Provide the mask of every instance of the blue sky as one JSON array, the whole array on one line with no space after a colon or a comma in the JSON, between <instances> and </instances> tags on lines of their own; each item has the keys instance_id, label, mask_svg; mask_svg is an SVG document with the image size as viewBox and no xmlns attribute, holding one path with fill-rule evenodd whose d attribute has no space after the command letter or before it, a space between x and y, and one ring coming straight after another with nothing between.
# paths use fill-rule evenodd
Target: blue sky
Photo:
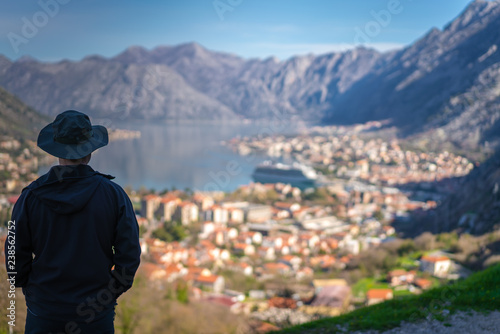
<instances>
[{"instance_id":1,"label":"blue sky","mask_svg":"<svg viewBox=\"0 0 500 334\"><path fill-rule=\"evenodd\" d=\"M262 58L275 56L283 60L293 55L312 53L318 54L348 49L361 43L382 50L397 48L412 43L433 27L441 28L457 16L469 4L470 0L313 0L306 1L276 0L116 0L4 0L0 5L0 53L14 60L26 54L44 61L57 61L63 59L77 60L92 54L98 54L108 57L114 56L130 46L139 45L150 49L160 45L174 45L194 41L212 50L228 52L247 58L255 57Z\"/></svg>"}]
</instances>

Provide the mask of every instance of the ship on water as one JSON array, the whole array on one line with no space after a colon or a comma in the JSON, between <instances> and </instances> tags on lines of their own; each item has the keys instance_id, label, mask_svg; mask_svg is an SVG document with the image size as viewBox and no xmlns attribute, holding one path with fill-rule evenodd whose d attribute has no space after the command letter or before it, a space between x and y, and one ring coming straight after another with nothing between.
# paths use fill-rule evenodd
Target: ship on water
<instances>
[{"instance_id":1,"label":"ship on water","mask_svg":"<svg viewBox=\"0 0 500 334\"><path fill-rule=\"evenodd\" d=\"M267 161L256 167L252 175L253 180L256 182L265 183L283 183L304 189L304 188L313 187L318 176L316 172L313 168L297 163L290 165L279 163L275 163Z\"/></svg>"}]
</instances>

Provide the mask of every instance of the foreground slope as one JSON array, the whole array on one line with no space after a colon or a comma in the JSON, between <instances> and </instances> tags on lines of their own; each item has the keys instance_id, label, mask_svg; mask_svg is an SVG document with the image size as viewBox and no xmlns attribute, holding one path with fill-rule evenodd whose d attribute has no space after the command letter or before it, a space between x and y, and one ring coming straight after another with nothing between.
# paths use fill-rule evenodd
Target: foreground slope
<instances>
[{"instance_id":1,"label":"foreground slope","mask_svg":"<svg viewBox=\"0 0 500 334\"><path fill-rule=\"evenodd\" d=\"M477 272L467 279L450 285L437 288L416 296L403 297L375 305L359 309L347 314L337 317L324 319L291 328L278 332L284 334L342 333L363 330L386 330L400 326L403 321L413 323L428 319L446 320L448 315L463 311L491 312L500 309L500 264L480 272ZM452 327L454 323L448 323ZM458 328L456 332L462 332Z\"/></svg>"}]
</instances>

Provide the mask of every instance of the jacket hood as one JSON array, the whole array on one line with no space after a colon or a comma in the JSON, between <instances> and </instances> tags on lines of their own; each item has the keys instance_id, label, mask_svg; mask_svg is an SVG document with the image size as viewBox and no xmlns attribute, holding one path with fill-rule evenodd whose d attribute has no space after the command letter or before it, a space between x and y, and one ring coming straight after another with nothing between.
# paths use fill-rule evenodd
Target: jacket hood
<instances>
[{"instance_id":1,"label":"jacket hood","mask_svg":"<svg viewBox=\"0 0 500 334\"><path fill-rule=\"evenodd\" d=\"M70 214L75 213L83 209L91 198L100 184L102 179L99 175L109 178L113 177L96 172L91 167L86 165L64 166L59 165L51 168L49 172L41 177L28 187L39 201L58 214Z\"/></svg>"}]
</instances>

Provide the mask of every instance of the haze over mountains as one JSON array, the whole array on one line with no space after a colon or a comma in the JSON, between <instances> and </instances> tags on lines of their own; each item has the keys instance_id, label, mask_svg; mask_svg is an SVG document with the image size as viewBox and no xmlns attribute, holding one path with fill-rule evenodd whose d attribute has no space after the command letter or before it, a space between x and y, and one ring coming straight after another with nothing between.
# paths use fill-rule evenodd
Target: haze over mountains
<instances>
[{"instance_id":1,"label":"haze over mountains","mask_svg":"<svg viewBox=\"0 0 500 334\"><path fill-rule=\"evenodd\" d=\"M299 56L281 62L274 58L246 60L233 55L210 51L195 43L158 47L150 51L140 47L132 47L115 57L108 59L98 56L90 56L78 62L66 61L46 64L26 57L13 62L0 55L0 85L43 113L52 116L68 108L84 110L95 117L118 119L259 119L277 117L295 117L318 123L349 123L389 119L407 134L432 130L427 136L448 140L471 147L486 140L495 140L500 126L500 23L500 1L477 0L469 5L463 13L441 31L435 28L413 44L403 50L387 53L361 48L341 53Z\"/></svg>"}]
</instances>

